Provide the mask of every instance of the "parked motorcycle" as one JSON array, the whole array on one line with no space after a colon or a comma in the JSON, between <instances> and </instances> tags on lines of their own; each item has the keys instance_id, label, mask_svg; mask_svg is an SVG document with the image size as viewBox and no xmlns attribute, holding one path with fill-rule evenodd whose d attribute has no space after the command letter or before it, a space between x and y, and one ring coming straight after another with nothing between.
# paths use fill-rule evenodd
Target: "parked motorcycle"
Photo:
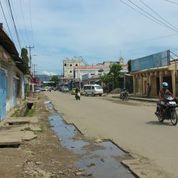
<instances>
[{"instance_id":1,"label":"parked motorcycle","mask_svg":"<svg viewBox=\"0 0 178 178\"><path fill-rule=\"evenodd\" d=\"M158 107L158 112L155 113L158 119L158 121L162 123L165 120L170 120L172 124L172 125L176 125L178 121L178 116L176 110L177 104L175 98L173 98L173 97L169 95L165 95L164 98L164 100L160 102L162 108L160 111L160 107L156 106Z\"/></svg>"},{"instance_id":2,"label":"parked motorcycle","mask_svg":"<svg viewBox=\"0 0 178 178\"><path fill-rule=\"evenodd\" d=\"M128 93L127 89L123 89L120 93L120 100L121 98L124 102L124 100L128 100Z\"/></svg>"}]
</instances>

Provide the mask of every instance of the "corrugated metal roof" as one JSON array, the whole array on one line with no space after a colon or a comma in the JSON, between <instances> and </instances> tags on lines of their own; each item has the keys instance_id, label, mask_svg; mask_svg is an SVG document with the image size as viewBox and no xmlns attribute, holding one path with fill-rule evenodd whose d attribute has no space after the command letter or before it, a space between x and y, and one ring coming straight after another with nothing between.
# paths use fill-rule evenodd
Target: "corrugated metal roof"
<instances>
[{"instance_id":1,"label":"corrugated metal roof","mask_svg":"<svg viewBox=\"0 0 178 178\"><path fill-rule=\"evenodd\" d=\"M25 66L23 65L25 65L22 60L19 56L19 54L13 42L12 41L3 29L1 25L0 30L0 44L9 54L15 62L17 67L23 72L25 72L25 68L24 68Z\"/></svg>"},{"instance_id":2,"label":"corrugated metal roof","mask_svg":"<svg viewBox=\"0 0 178 178\"><path fill-rule=\"evenodd\" d=\"M14 44L8 36L1 27L0 30L0 45L2 45L5 50L15 59L18 59L19 57L19 55L16 48Z\"/></svg>"}]
</instances>

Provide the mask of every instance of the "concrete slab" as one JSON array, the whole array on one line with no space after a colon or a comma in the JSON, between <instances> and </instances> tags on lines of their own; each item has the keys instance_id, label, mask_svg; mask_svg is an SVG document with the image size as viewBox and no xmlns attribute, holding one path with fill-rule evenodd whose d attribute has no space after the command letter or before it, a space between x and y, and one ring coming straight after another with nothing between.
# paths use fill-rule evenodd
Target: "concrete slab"
<instances>
[{"instance_id":1,"label":"concrete slab","mask_svg":"<svg viewBox=\"0 0 178 178\"><path fill-rule=\"evenodd\" d=\"M20 127L17 127L6 130L0 130L0 141L1 145L6 144L8 145L13 144L21 144L22 141L28 141L33 139L37 137L37 136L33 131L25 130L24 131L24 126Z\"/></svg>"},{"instance_id":2,"label":"concrete slab","mask_svg":"<svg viewBox=\"0 0 178 178\"><path fill-rule=\"evenodd\" d=\"M6 122L12 125L15 124L27 124L34 123L38 123L38 117L11 117L7 119Z\"/></svg>"},{"instance_id":3,"label":"concrete slab","mask_svg":"<svg viewBox=\"0 0 178 178\"><path fill-rule=\"evenodd\" d=\"M14 146L16 146L21 144L22 140L19 133L18 135L17 132L8 130L4 130L4 129L0 131L0 146L11 146L9 145Z\"/></svg>"},{"instance_id":4,"label":"concrete slab","mask_svg":"<svg viewBox=\"0 0 178 178\"><path fill-rule=\"evenodd\" d=\"M4 146L8 146L6 147L11 146L19 146L21 144L22 140L20 138L16 138L2 137L1 135L0 140L0 147Z\"/></svg>"},{"instance_id":5,"label":"concrete slab","mask_svg":"<svg viewBox=\"0 0 178 178\"><path fill-rule=\"evenodd\" d=\"M22 133L21 137L23 141L29 141L33 139L37 138L37 135L32 132L34 131L26 131L22 132Z\"/></svg>"},{"instance_id":6,"label":"concrete slab","mask_svg":"<svg viewBox=\"0 0 178 178\"><path fill-rule=\"evenodd\" d=\"M26 121L20 120L22 121L18 120L11 120L6 122L8 123L6 124L13 125L19 125L26 124L30 124L30 121Z\"/></svg>"}]
</instances>

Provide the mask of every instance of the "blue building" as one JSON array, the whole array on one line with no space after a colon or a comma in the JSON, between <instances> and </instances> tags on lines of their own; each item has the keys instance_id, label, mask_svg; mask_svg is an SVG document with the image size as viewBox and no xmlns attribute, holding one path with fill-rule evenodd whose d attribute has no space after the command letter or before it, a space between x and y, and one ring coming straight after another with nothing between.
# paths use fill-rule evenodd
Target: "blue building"
<instances>
[{"instance_id":1,"label":"blue building","mask_svg":"<svg viewBox=\"0 0 178 178\"><path fill-rule=\"evenodd\" d=\"M20 102L20 100L25 98L24 85L25 81L24 68L24 64L19 55L14 44L8 36L4 31L1 23L0 25L0 99L0 120L2 120L6 118L7 112L15 106Z\"/></svg>"}]
</instances>

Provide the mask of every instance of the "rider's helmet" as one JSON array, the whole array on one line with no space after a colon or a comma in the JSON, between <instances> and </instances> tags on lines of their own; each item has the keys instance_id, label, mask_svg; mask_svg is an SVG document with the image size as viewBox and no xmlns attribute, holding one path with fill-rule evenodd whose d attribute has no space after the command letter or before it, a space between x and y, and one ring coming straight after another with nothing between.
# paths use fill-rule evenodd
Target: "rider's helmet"
<instances>
[{"instance_id":1,"label":"rider's helmet","mask_svg":"<svg viewBox=\"0 0 178 178\"><path fill-rule=\"evenodd\" d=\"M162 88L165 89L169 88L168 87L168 83L167 82L163 82L162 84Z\"/></svg>"}]
</instances>

